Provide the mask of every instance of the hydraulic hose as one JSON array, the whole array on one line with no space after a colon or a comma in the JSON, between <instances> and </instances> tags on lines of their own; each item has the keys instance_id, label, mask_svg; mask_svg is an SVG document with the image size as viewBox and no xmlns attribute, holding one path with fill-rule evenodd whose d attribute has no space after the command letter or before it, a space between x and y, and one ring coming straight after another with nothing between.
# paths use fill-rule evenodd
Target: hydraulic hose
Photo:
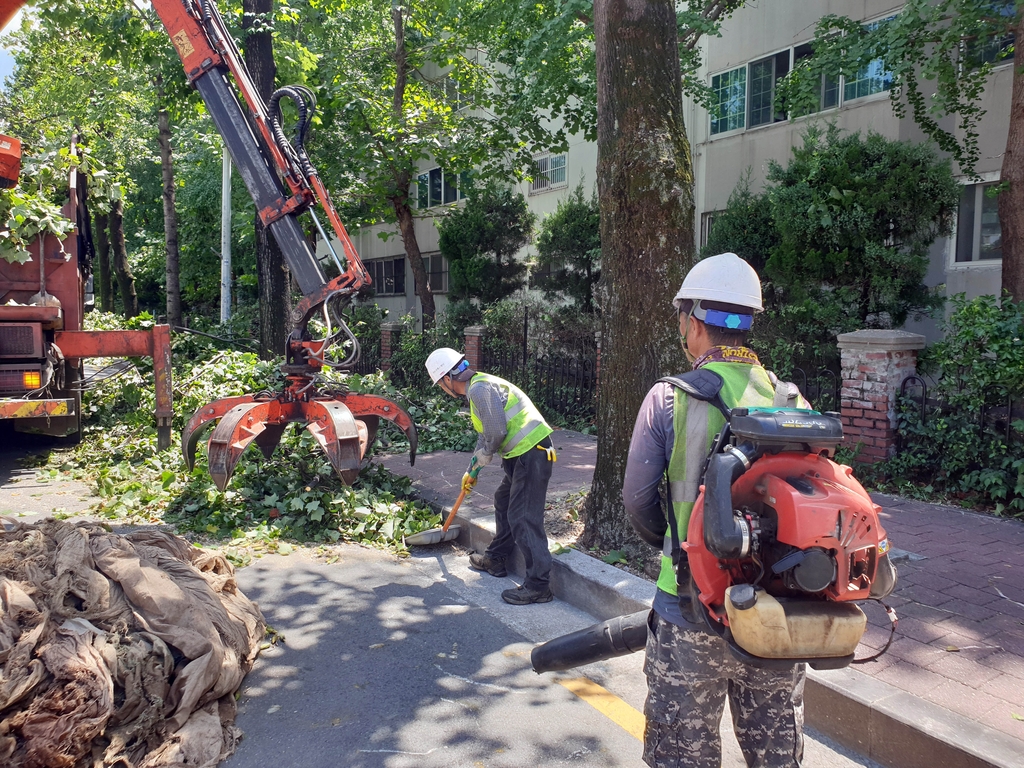
<instances>
[{"instance_id":1,"label":"hydraulic hose","mask_svg":"<svg viewBox=\"0 0 1024 768\"><path fill-rule=\"evenodd\" d=\"M531 654L532 666L537 673L566 670L587 664L632 653L645 648L647 639L647 622L650 611L644 610L632 614L622 615L581 630L552 639L534 648Z\"/></svg>"},{"instance_id":2,"label":"hydraulic hose","mask_svg":"<svg viewBox=\"0 0 1024 768\"><path fill-rule=\"evenodd\" d=\"M750 552L750 531L745 522L733 514L732 485L750 466L761 452L750 442L736 446L730 446L710 458L705 478L704 505L704 543L710 553L720 559L733 559L745 556Z\"/></svg>"}]
</instances>

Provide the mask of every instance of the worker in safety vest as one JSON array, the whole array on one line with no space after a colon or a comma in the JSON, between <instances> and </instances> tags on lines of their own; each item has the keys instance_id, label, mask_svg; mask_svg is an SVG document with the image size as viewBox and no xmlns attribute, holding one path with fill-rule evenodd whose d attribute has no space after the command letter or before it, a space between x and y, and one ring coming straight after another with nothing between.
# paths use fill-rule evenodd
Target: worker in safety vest
<instances>
[{"instance_id":1,"label":"worker in safety vest","mask_svg":"<svg viewBox=\"0 0 1024 768\"><path fill-rule=\"evenodd\" d=\"M544 512L546 493L556 455L549 436L552 430L529 398L516 386L500 378L471 370L464 355L450 348L438 348L427 357L426 366L431 381L453 397L465 397L469 402L472 424L479 436L470 465L462 479L462 488L467 491L474 486L480 469L490 463L495 453L500 455L505 475L494 497L496 534L483 554L470 554L470 567L500 577L507 576L506 561L517 544L525 559L526 577L522 586L502 591L502 600L514 605L549 602L553 597L549 587L551 559L544 527Z\"/></svg>"},{"instance_id":2,"label":"worker in safety vest","mask_svg":"<svg viewBox=\"0 0 1024 768\"><path fill-rule=\"evenodd\" d=\"M623 500L632 525L645 541L662 550L661 568L649 623L645 668L649 689L645 710L644 761L650 766L721 766L720 719L728 695L736 735L748 765L769 768L799 765L802 758L804 663L781 670L754 668L732 657L723 639L709 631L699 602L690 596L691 577L685 553L678 554L679 568L673 567L671 532L664 509L669 506L677 520L677 538L685 540L689 517L698 496L701 472L715 436L725 423L721 412L708 402L691 397L669 383L659 382L647 393L635 423L624 479ZM755 270L735 254L725 253L701 261L688 273L674 300L683 348L695 371L706 367L724 380L720 395L726 406L768 406L809 407L794 385L778 382L746 345L754 314L762 310L761 284ZM669 500L663 508L659 487L667 471Z\"/></svg>"}]
</instances>

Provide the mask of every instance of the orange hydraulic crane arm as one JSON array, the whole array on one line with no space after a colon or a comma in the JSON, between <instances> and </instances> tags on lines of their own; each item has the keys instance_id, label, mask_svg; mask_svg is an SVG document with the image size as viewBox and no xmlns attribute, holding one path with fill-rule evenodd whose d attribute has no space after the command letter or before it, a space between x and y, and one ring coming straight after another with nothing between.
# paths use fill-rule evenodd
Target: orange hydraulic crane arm
<instances>
[{"instance_id":1,"label":"orange hydraulic crane arm","mask_svg":"<svg viewBox=\"0 0 1024 768\"><path fill-rule=\"evenodd\" d=\"M300 330L325 299L334 294L351 295L371 281L330 199L329 194L301 146L288 143L280 126L277 104L282 96L275 94L272 111L260 97L213 0L151 0L151 4L161 20L183 64L186 75L200 93L257 208L261 220L274 235L305 298L297 310L297 324ZM327 216L334 234L342 246L345 262L338 261L340 275L328 282L297 220L298 215L313 208L317 202ZM0 28L11 20L26 0L0 0ZM253 123L250 123L226 77L230 72ZM303 89L287 88L278 93L289 98L301 99ZM322 227L320 233L331 247ZM259 138L252 132L255 124Z\"/></svg>"}]
</instances>

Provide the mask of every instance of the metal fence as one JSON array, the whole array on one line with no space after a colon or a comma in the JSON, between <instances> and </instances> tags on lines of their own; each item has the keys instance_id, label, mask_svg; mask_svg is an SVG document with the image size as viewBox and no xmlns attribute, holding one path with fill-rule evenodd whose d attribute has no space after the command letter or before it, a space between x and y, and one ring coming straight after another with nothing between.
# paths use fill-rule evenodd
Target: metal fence
<instances>
[{"instance_id":1,"label":"metal fence","mask_svg":"<svg viewBox=\"0 0 1024 768\"><path fill-rule=\"evenodd\" d=\"M841 401L840 397L842 382L841 376L835 371L827 368L818 369L809 375L805 369L796 366L790 377L791 381L799 387L801 393L811 404L814 409L820 412L833 411L838 413L841 409Z\"/></svg>"},{"instance_id":2,"label":"metal fence","mask_svg":"<svg viewBox=\"0 0 1024 768\"><path fill-rule=\"evenodd\" d=\"M373 343L360 345L360 356L352 371L357 374L364 375L376 373L380 367L381 359L381 343L379 338Z\"/></svg>"},{"instance_id":3,"label":"metal fence","mask_svg":"<svg viewBox=\"0 0 1024 768\"><path fill-rule=\"evenodd\" d=\"M522 350L490 349L485 345L483 356L483 369L510 381L525 391L544 414L551 416L557 415L567 420L592 420L596 415L596 358L582 359L553 356L536 356L524 355Z\"/></svg>"},{"instance_id":4,"label":"metal fence","mask_svg":"<svg viewBox=\"0 0 1024 768\"><path fill-rule=\"evenodd\" d=\"M1009 397L1004 402L983 404L974 419L979 437L987 436L1002 440L1007 448L1018 453L1024 453L1024 431L1021 427L1024 422L1024 400L1015 400ZM901 382L899 393L901 406L916 414L919 423L923 426L932 418L939 416L947 416L955 412L963 415L963 409L951 405L939 395L929 392L929 388L924 379L917 375L910 375ZM898 429L896 447L900 452L910 447L915 436Z\"/></svg>"}]
</instances>

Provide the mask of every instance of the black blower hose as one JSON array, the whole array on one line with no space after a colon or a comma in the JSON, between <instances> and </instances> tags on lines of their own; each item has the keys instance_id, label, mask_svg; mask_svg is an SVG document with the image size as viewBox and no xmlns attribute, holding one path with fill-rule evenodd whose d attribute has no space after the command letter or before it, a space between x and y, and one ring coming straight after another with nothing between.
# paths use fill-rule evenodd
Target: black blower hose
<instances>
[{"instance_id":1,"label":"black blower hose","mask_svg":"<svg viewBox=\"0 0 1024 768\"><path fill-rule=\"evenodd\" d=\"M647 623L650 610L646 610L619 616L578 631L552 639L534 648L531 654L531 662L536 673L567 670L587 664L632 653L645 648L647 639Z\"/></svg>"},{"instance_id":2,"label":"black blower hose","mask_svg":"<svg viewBox=\"0 0 1024 768\"><path fill-rule=\"evenodd\" d=\"M760 453L759 449L751 443L744 443L738 446L731 446L710 458L705 478L703 522L704 526L704 543L710 553L719 559L733 559L745 556L750 552L750 535L745 523L734 515L731 489L733 484L750 466Z\"/></svg>"}]
</instances>

